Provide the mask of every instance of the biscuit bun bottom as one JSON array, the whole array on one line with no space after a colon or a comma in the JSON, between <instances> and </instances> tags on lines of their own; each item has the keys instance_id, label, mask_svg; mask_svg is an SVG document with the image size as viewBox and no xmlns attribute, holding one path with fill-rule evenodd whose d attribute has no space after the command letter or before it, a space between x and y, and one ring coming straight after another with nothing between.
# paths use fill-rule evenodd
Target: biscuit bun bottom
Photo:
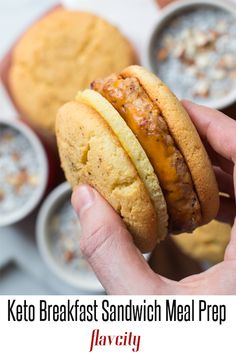
<instances>
[{"instance_id":1,"label":"biscuit bun bottom","mask_svg":"<svg viewBox=\"0 0 236 354\"><path fill-rule=\"evenodd\" d=\"M87 183L96 188L101 194L121 216L132 235L137 246L142 252L149 252L154 248L158 240L162 239L166 233L166 226L165 203L160 194L154 177L153 179L153 190L157 190L155 198L160 198L160 203L163 216L163 220L158 220L157 214L152 200L145 186L129 156L121 145L120 141L99 113L92 108L85 104L77 102L70 102L63 106L58 113L56 123L56 133L61 163L67 179L74 188L81 183Z\"/></svg>"},{"instance_id":2,"label":"biscuit bun bottom","mask_svg":"<svg viewBox=\"0 0 236 354\"><path fill-rule=\"evenodd\" d=\"M169 230L174 233L193 231L196 227L212 219L216 214L218 207L218 191L214 175L206 153L198 135L182 105L161 81L143 68L134 66L126 69L119 74L114 74L106 78L92 83L92 89L97 91L107 99L120 114L126 123L133 132L146 153L159 180L167 205L169 217ZM179 125L178 136L178 142L171 125ZM200 183L206 183L210 188L210 193L203 188ZM187 147L182 144L182 139L187 142ZM190 148L192 155L188 154L187 148ZM195 166L196 162L200 166L197 170ZM165 112L165 103L169 110Z\"/></svg>"}]
</instances>

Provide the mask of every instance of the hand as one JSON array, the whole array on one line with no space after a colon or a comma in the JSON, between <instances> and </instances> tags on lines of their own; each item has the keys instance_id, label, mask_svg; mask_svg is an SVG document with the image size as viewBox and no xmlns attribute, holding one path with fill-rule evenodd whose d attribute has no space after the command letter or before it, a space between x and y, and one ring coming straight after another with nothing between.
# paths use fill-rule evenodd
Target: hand
<instances>
[{"instance_id":1,"label":"hand","mask_svg":"<svg viewBox=\"0 0 236 354\"><path fill-rule=\"evenodd\" d=\"M225 253L224 261L199 274L188 277L178 282L163 277L153 272L133 243L131 236L120 218L109 204L91 187L83 185L76 189L72 197L72 203L80 218L82 229L81 249L88 261L91 265L106 290L110 294L210 294L236 294L236 221L234 224L230 242ZM236 213L235 203L236 183L236 122L219 112L188 102L183 102L208 151L214 165L220 190L228 194L230 198L222 197L218 219L233 223Z\"/></svg>"}]
</instances>

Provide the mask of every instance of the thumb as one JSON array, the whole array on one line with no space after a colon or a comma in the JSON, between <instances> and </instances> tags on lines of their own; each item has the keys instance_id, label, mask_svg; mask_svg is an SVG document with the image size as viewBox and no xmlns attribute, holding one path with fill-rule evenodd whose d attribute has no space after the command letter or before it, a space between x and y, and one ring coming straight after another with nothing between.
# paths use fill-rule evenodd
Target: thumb
<instances>
[{"instance_id":1,"label":"thumb","mask_svg":"<svg viewBox=\"0 0 236 354\"><path fill-rule=\"evenodd\" d=\"M151 294L155 293L158 278L149 267L144 258L135 246L130 235L121 219L112 208L99 194L96 190L89 186L81 185L74 192L72 196L72 203L79 216L82 229L81 250L94 270L108 294Z\"/></svg>"}]
</instances>

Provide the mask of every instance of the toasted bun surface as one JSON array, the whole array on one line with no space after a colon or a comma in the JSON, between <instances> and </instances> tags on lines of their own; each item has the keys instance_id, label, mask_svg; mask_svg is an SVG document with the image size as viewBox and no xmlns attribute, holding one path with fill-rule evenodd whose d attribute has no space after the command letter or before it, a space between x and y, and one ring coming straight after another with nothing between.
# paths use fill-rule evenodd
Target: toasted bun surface
<instances>
[{"instance_id":1,"label":"toasted bun surface","mask_svg":"<svg viewBox=\"0 0 236 354\"><path fill-rule=\"evenodd\" d=\"M158 222L155 209L147 191L135 168L128 155L121 145L118 139L111 129L99 113L87 105L77 102L70 102L62 107L58 113L56 123L56 133L61 161L66 177L74 188L80 183L87 183L95 187L122 217L133 236L136 244L142 252L147 252L153 249L157 241L158 229Z\"/></svg>"},{"instance_id":2,"label":"toasted bun surface","mask_svg":"<svg viewBox=\"0 0 236 354\"><path fill-rule=\"evenodd\" d=\"M152 100L157 103L158 106L178 147L183 155L190 171L193 181L201 206L203 223L207 223L215 217L218 211L219 205L219 197L217 184L213 170L207 154L198 134L187 113L176 97L160 79L150 72L143 68L135 65L125 69L120 73L124 77L134 77L138 80Z\"/></svg>"},{"instance_id":3,"label":"toasted bun surface","mask_svg":"<svg viewBox=\"0 0 236 354\"><path fill-rule=\"evenodd\" d=\"M134 165L147 190L157 212L158 228L158 232L157 237L159 241L167 235L167 219L168 219L166 202L163 195L156 175L151 164L148 159L143 149L132 131L120 115L106 99L98 93L92 90L86 90L82 92L79 92L76 98L78 101L86 104L96 110L107 123L116 136L124 149L127 153Z\"/></svg>"}]
</instances>

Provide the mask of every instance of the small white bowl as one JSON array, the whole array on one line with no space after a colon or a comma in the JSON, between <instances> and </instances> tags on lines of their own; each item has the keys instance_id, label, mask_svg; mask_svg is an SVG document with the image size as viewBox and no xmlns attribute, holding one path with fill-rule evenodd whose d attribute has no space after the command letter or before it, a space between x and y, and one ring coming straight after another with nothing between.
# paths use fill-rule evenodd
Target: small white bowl
<instances>
[{"instance_id":1,"label":"small white bowl","mask_svg":"<svg viewBox=\"0 0 236 354\"><path fill-rule=\"evenodd\" d=\"M46 199L43 204L41 208L37 219L36 228L37 242L40 253L45 262L55 275L74 287L87 292L92 293L100 294L104 293L104 289L94 273L91 271L88 276L85 276L83 272L79 272L71 271L61 264L56 258L53 253L52 248L52 244L50 241L50 236L49 226L50 220L56 210L63 202L63 201L70 200L71 196L71 189L70 185L66 181L52 191Z\"/></svg>"},{"instance_id":2,"label":"small white bowl","mask_svg":"<svg viewBox=\"0 0 236 354\"><path fill-rule=\"evenodd\" d=\"M199 6L206 7L204 6L221 9L230 13L236 17L236 8L235 4L228 1L216 0L179 0L168 5L161 11L154 29L151 35L147 50L147 62L150 69L158 75L156 70L154 49L158 38L161 32L168 24L173 18L183 14L187 11L195 8ZM236 86L231 92L224 97L215 100L211 99L204 104L209 105L207 106L217 109L222 109L226 108L230 106L236 102Z\"/></svg>"},{"instance_id":3,"label":"small white bowl","mask_svg":"<svg viewBox=\"0 0 236 354\"><path fill-rule=\"evenodd\" d=\"M0 125L2 124L11 128L21 133L27 139L35 153L35 157L38 161L39 165L39 176L40 184L36 187L34 191L26 203L19 209L13 211L5 215L1 215L0 220L0 227L6 226L17 222L21 220L31 213L34 210L41 200L45 192L48 182L48 163L45 151L40 141L34 132L24 124L18 121L11 119L12 120L0 118Z\"/></svg>"}]
</instances>

